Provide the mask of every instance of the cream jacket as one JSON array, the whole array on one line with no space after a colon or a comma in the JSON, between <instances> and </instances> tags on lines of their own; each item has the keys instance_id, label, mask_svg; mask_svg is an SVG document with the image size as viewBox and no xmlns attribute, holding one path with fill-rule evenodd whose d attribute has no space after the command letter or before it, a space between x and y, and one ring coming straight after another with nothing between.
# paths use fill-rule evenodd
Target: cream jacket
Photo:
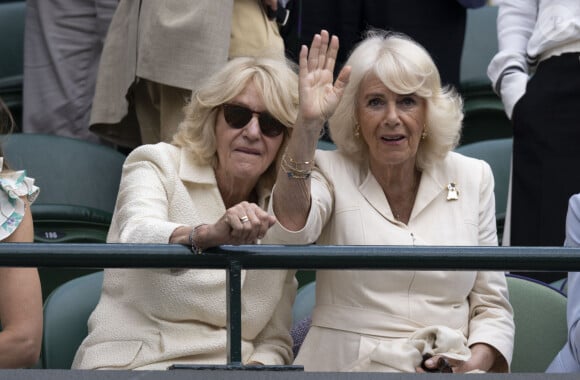
<instances>
[{"instance_id":1,"label":"cream jacket","mask_svg":"<svg viewBox=\"0 0 580 380\"><path fill-rule=\"evenodd\" d=\"M306 370L335 371L346 370L376 347L378 341L406 338L422 327L442 325L461 331L467 339L468 346L481 342L495 347L506 361L498 360L495 370L507 369L512 357L514 330L512 309L508 301L506 280L502 272L334 270L317 271L316 305L312 317L312 325L295 363L304 365ZM268 243L297 244L314 243L325 245L438 245L460 246L497 245L492 171L487 163L450 152L444 160L423 172L414 207L408 225L396 221L383 191L375 178L370 172L337 151L316 151L316 161L319 171L313 173L311 209L306 225L301 231L291 232L277 224L271 229L267 238ZM460 194L457 200L447 200L448 185L453 182Z\"/></svg>"},{"instance_id":2,"label":"cream jacket","mask_svg":"<svg viewBox=\"0 0 580 380\"><path fill-rule=\"evenodd\" d=\"M88 323L89 333L76 354L72 368L87 369L166 369L169 365L179 363L222 364L226 362L226 333L225 272L220 270L124 269L106 269L101 298ZM185 150L164 143L140 146L130 154L125 163L116 207L108 238L110 243L167 243L172 232L179 226L216 222L226 211L211 167L196 165ZM266 270L242 271L242 362L256 361L266 364L284 364L292 361L290 330L292 305L296 287L293 272ZM266 203L268 193L264 191L261 198Z\"/></svg>"}]
</instances>

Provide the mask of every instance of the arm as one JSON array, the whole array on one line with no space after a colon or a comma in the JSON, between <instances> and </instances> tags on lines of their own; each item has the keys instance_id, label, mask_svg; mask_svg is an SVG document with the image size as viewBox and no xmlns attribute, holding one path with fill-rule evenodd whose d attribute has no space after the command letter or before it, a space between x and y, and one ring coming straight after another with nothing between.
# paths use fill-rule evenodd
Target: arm
<instances>
[{"instance_id":1,"label":"arm","mask_svg":"<svg viewBox=\"0 0 580 380\"><path fill-rule=\"evenodd\" d=\"M483 246L498 246L496 214L494 187L495 187L493 173L488 163L482 160L481 159L480 181L479 196L480 200L479 207L479 220L478 245Z\"/></svg>"},{"instance_id":2,"label":"arm","mask_svg":"<svg viewBox=\"0 0 580 380\"><path fill-rule=\"evenodd\" d=\"M508 372L512 354L514 334L513 311L509 302L505 275L501 272L478 272L474 286L469 296L470 306L470 317L468 342L473 356L457 368L460 373L475 369L497 372ZM479 225L479 245L488 246L498 246L497 237L495 211L494 180L491 168L486 162L481 161L482 166L480 184Z\"/></svg>"},{"instance_id":3,"label":"arm","mask_svg":"<svg viewBox=\"0 0 580 380\"><path fill-rule=\"evenodd\" d=\"M40 283L37 270L33 268L0 268L0 320L2 327L0 334L0 368L16 368L33 366L37 361L39 356L42 337L42 299ZM26 197L22 197L26 205L26 212L18 227L4 242L33 242L33 227L31 215Z\"/></svg>"},{"instance_id":4,"label":"arm","mask_svg":"<svg viewBox=\"0 0 580 380\"><path fill-rule=\"evenodd\" d=\"M447 359L453 368L454 372L462 373L477 369L486 371L501 372L507 372L513 349L514 330L513 313L508 297L505 275L501 272L492 272L484 271L478 273L473 287L469 295L470 316L468 342L471 352L471 358L464 362ZM485 161L478 161L480 165L479 176L479 230L478 245L489 246L497 246L496 222L495 215L494 183L493 176L490 166ZM425 363L427 367L436 368L436 358Z\"/></svg>"},{"instance_id":5,"label":"arm","mask_svg":"<svg viewBox=\"0 0 580 380\"><path fill-rule=\"evenodd\" d=\"M513 318L513 310L509 302L507 285L504 273L500 272L493 272L483 271L478 273L474 286L469 296L470 308L470 315L468 344L472 352L472 358L462 365L462 369L469 370L477 368L487 371L496 372L508 372L512 356L515 330Z\"/></svg>"},{"instance_id":6,"label":"arm","mask_svg":"<svg viewBox=\"0 0 580 380\"><path fill-rule=\"evenodd\" d=\"M191 221L188 225L169 220L170 208L189 207L189 205L170 204L169 194L176 190L170 187L178 181L174 164L166 151L158 151L151 147L145 147L135 151L128 157L124 167L114 216L108 238L108 242L135 243L166 243L190 245L190 236L195 227L199 227L193 233L194 243L200 249L226 244L249 244L254 243L265 234L268 229L277 220L254 203L242 202L230 208L216 221L208 217L207 212L202 216L198 210L190 210ZM240 218L245 215L249 218L244 224ZM216 197L220 197L217 190ZM187 200L178 199L182 202Z\"/></svg>"},{"instance_id":7,"label":"arm","mask_svg":"<svg viewBox=\"0 0 580 380\"><path fill-rule=\"evenodd\" d=\"M538 0L504 0L499 3L497 23L498 41L498 52L494 57L488 67L488 75L493 85L494 90L501 96L507 115L511 119L513 108L516 103L525 92L529 71L526 55L527 45L536 23Z\"/></svg>"},{"instance_id":8,"label":"arm","mask_svg":"<svg viewBox=\"0 0 580 380\"><path fill-rule=\"evenodd\" d=\"M290 230L297 231L304 227L310 209L311 197L311 180L309 176L301 176L291 172L292 167L301 171L312 169L318 138L325 122L334 111L339 102L350 75L350 67L343 68L333 86L333 73L338 47L338 39L335 35L330 39L327 31L322 31L320 35L315 35L309 52L307 46L302 46L299 59L299 87L300 103L298 117L285 153L283 159L286 163L279 171L273 194L273 210L281 225Z\"/></svg>"},{"instance_id":9,"label":"arm","mask_svg":"<svg viewBox=\"0 0 580 380\"><path fill-rule=\"evenodd\" d=\"M568 273L568 301L567 305L568 337L568 345L572 355L579 367L580 365L580 272ZM580 194L576 194L570 198L566 222L566 237L565 246L580 247Z\"/></svg>"}]
</instances>

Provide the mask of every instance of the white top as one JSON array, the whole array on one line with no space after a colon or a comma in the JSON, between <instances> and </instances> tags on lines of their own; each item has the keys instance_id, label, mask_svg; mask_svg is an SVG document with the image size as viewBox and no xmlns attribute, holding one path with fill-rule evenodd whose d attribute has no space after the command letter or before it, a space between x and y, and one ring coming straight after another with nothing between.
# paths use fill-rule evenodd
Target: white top
<instances>
[{"instance_id":1,"label":"white top","mask_svg":"<svg viewBox=\"0 0 580 380\"><path fill-rule=\"evenodd\" d=\"M525 92L528 78L537 64L547 58L569 52L580 52L580 1L576 0L502 0L497 2L499 6L497 22L499 52L494 57L488 67L488 75L496 91L501 97L507 113L510 118L515 104Z\"/></svg>"}]
</instances>

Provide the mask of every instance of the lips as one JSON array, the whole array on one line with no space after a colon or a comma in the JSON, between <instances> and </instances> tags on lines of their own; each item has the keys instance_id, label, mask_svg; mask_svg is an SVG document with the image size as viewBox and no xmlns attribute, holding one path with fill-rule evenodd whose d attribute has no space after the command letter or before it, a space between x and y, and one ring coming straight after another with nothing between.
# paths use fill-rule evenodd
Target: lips
<instances>
[{"instance_id":1,"label":"lips","mask_svg":"<svg viewBox=\"0 0 580 380\"><path fill-rule=\"evenodd\" d=\"M392 142L400 141L406 138L405 137L404 135L391 135L389 136L381 136L381 138L383 141Z\"/></svg>"},{"instance_id":2,"label":"lips","mask_svg":"<svg viewBox=\"0 0 580 380\"><path fill-rule=\"evenodd\" d=\"M246 154L253 155L261 155L261 153L259 150L250 148L236 148L235 151Z\"/></svg>"}]
</instances>

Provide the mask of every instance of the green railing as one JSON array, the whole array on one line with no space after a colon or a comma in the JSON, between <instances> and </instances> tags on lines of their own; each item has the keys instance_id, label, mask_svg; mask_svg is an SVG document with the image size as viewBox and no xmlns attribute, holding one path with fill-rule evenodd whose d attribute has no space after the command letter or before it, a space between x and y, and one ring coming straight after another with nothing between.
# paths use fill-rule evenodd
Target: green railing
<instances>
[{"instance_id":1,"label":"green railing","mask_svg":"<svg viewBox=\"0 0 580 380\"><path fill-rule=\"evenodd\" d=\"M554 247L454 247L432 246L278 246L271 245L223 246L209 250L201 255L193 255L188 248L180 245L154 244L42 244L2 243L0 247L0 266L11 267L119 268L179 268L224 269L227 273L228 353L228 368L243 368L241 361L241 269L340 269L405 270L473 270L580 271L580 248Z\"/></svg>"}]
</instances>

